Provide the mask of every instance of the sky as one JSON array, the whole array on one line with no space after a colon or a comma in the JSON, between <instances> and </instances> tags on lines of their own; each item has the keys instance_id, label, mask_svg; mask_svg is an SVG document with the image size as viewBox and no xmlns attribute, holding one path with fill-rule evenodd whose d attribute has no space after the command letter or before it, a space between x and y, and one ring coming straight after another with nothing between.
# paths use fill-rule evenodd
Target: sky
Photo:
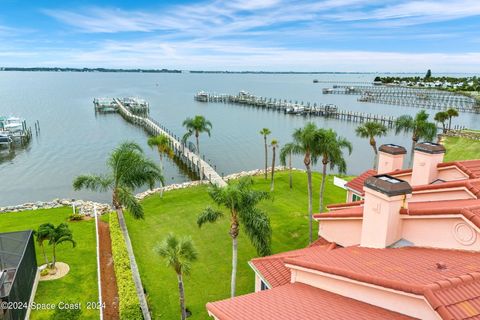
<instances>
[{"instance_id":1,"label":"sky","mask_svg":"<svg viewBox=\"0 0 480 320\"><path fill-rule=\"evenodd\" d=\"M312 71L367 72L423 72L429 68L437 72L480 72L480 0L335 0L299 1L277 0L183 1L152 1L148 0L124 1L60 1L0 0L0 66L13 66L141 68L161 68L191 70Z\"/></svg>"}]
</instances>

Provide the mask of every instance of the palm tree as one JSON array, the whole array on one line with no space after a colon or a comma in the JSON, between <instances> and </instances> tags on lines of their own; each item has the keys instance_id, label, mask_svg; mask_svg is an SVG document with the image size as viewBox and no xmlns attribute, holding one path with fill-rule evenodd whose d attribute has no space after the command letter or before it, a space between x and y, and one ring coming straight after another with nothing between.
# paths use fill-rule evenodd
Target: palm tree
<instances>
[{"instance_id":1,"label":"palm tree","mask_svg":"<svg viewBox=\"0 0 480 320\"><path fill-rule=\"evenodd\" d=\"M445 122L449 119L449 116L447 112L445 111L440 111L435 114L434 119L436 122L441 123L442 127L442 132L445 133L447 132L447 127Z\"/></svg>"},{"instance_id":2,"label":"palm tree","mask_svg":"<svg viewBox=\"0 0 480 320\"><path fill-rule=\"evenodd\" d=\"M267 178L268 158L268 151L267 140L267 136L271 134L271 131L267 128L263 128L260 132L264 139L265 158L265 170L264 175L266 181Z\"/></svg>"},{"instance_id":3,"label":"palm tree","mask_svg":"<svg viewBox=\"0 0 480 320\"><path fill-rule=\"evenodd\" d=\"M73 236L71 231L66 223L62 223L53 228L49 236L49 245L51 245L53 251L51 268L54 269L56 261L56 246L62 243L66 242L70 242L75 249L77 243L73 240ZM50 227L44 226L48 229Z\"/></svg>"},{"instance_id":4,"label":"palm tree","mask_svg":"<svg viewBox=\"0 0 480 320\"><path fill-rule=\"evenodd\" d=\"M73 183L74 190L86 189L103 192L110 190L112 191L112 202L119 216L119 220L123 220L123 209L125 206L135 219L139 219L143 218L144 214L142 207L134 195L134 190L147 184L152 189L157 181L164 183L164 179L160 168L151 160L147 158L140 147L136 143L130 142L124 142L112 152L108 159L107 164L111 172L106 175L83 175L76 177Z\"/></svg>"},{"instance_id":5,"label":"palm tree","mask_svg":"<svg viewBox=\"0 0 480 320\"><path fill-rule=\"evenodd\" d=\"M178 284L181 313L181 319L184 320L187 318L185 303L183 276L189 274L191 267L191 263L197 259L197 252L191 239L186 237L179 240L173 234L169 234L165 240L156 248L156 252L164 259L168 267L172 267L177 276Z\"/></svg>"},{"instance_id":6,"label":"palm tree","mask_svg":"<svg viewBox=\"0 0 480 320\"><path fill-rule=\"evenodd\" d=\"M112 201L117 213L120 228L125 241L132 268L133 276L144 317L148 317L148 310L147 303L142 288L140 276L136 267L136 262L122 209L126 208L135 219L140 219L144 217L144 213L143 208L134 195L134 190L148 184L151 190L157 181L164 183L164 179L161 169L151 160L147 158L140 147L136 143L130 142L124 142L112 152L107 161L107 165L111 171L106 175L81 175L74 179L73 186L75 190L86 189L103 192L110 190L112 193Z\"/></svg>"},{"instance_id":7,"label":"palm tree","mask_svg":"<svg viewBox=\"0 0 480 320\"><path fill-rule=\"evenodd\" d=\"M210 121L206 120L202 115L197 115L193 118L188 118L183 122L183 126L187 129L187 133L183 137L183 142L186 142L189 137L195 134L196 142L196 147L197 155L201 154L200 153L199 142L199 137L200 133L205 132L210 136L210 130L212 129L212 125Z\"/></svg>"},{"instance_id":8,"label":"palm tree","mask_svg":"<svg viewBox=\"0 0 480 320\"><path fill-rule=\"evenodd\" d=\"M282 166L286 166L286 159L288 154L289 177L289 186L291 190L293 188L292 169L292 149L294 145L295 144L289 143L287 143L281 148L280 153L280 162Z\"/></svg>"},{"instance_id":9,"label":"palm tree","mask_svg":"<svg viewBox=\"0 0 480 320\"><path fill-rule=\"evenodd\" d=\"M42 250L42 251L45 261L47 268L49 265L49 263L45 250L44 242L50 240L50 239L55 228L53 224L49 223L45 223L45 224L40 225L38 229L35 232L36 239L37 243Z\"/></svg>"},{"instance_id":10,"label":"palm tree","mask_svg":"<svg viewBox=\"0 0 480 320\"><path fill-rule=\"evenodd\" d=\"M450 108L446 110L447 115L448 113L448 118L449 122L448 129L450 132L451 128L451 122L453 117L458 117L459 115L459 113L457 109L454 108Z\"/></svg>"},{"instance_id":11,"label":"palm tree","mask_svg":"<svg viewBox=\"0 0 480 320\"><path fill-rule=\"evenodd\" d=\"M428 119L429 115L425 110L421 110L413 117L409 115L403 115L396 119L395 124L395 128L396 134L402 132L412 132L412 137L411 156L410 163L413 159L413 154L415 146L419 139L423 139L431 141L436 135L437 129L435 123L429 122Z\"/></svg>"},{"instance_id":12,"label":"palm tree","mask_svg":"<svg viewBox=\"0 0 480 320\"><path fill-rule=\"evenodd\" d=\"M244 177L237 183L229 184L225 187L212 186L209 190L209 195L218 206L222 206L229 211L231 223L229 233L232 240L232 263L231 286L231 297L235 297L236 285L238 243L238 238L241 222L246 233L252 244L256 249L258 254L262 256L271 254L271 229L269 217L266 213L257 208L257 204L262 200L268 198L268 192L253 190L251 187L254 181L249 177ZM212 223L224 216L223 211L208 207L198 216L197 223L199 227L208 222Z\"/></svg>"},{"instance_id":13,"label":"palm tree","mask_svg":"<svg viewBox=\"0 0 480 320\"><path fill-rule=\"evenodd\" d=\"M350 155L352 151L352 145L347 139L337 136L337 133L331 129L319 129L319 139L318 150L319 154L322 158L322 177L319 201L319 211L321 212L323 209L324 196L326 177L327 165L329 165L331 171L337 166L339 173L346 173L346 163L343 154L343 149L347 149Z\"/></svg>"},{"instance_id":14,"label":"palm tree","mask_svg":"<svg viewBox=\"0 0 480 320\"><path fill-rule=\"evenodd\" d=\"M309 225L309 242L312 243L313 239L313 226L312 203L312 173L311 169L318 159L318 154L317 150L318 146L319 134L317 127L313 122L309 122L302 128L296 128L292 136L294 141L288 144L288 149L290 153L303 156L307 174L308 203Z\"/></svg>"},{"instance_id":15,"label":"palm tree","mask_svg":"<svg viewBox=\"0 0 480 320\"><path fill-rule=\"evenodd\" d=\"M278 146L278 141L274 139L271 142L270 146L272 147L272 160L271 179L271 190L269 191L274 191L274 177L275 163L276 153L276 149Z\"/></svg>"},{"instance_id":16,"label":"palm tree","mask_svg":"<svg viewBox=\"0 0 480 320\"><path fill-rule=\"evenodd\" d=\"M356 135L362 138L368 138L371 146L374 151L374 164L373 168L376 169L377 167L377 162L378 152L375 138L385 136L387 133L387 128L384 124L377 122L369 121L364 123L356 128Z\"/></svg>"},{"instance_id":17,"label":"palm tree","mask_svg":"<svg viewBox=\"0 0 480 320\"><path fill-rule=\"evenodd\" d=\"M158 151L160 159L160 167L163 172L163 156L165 153L168 157L172 158L174 154L174 153L171 147L171 142L169 138L165 135L161 134L156 136L152 136L148 138L147 143L151 148L156 147ZM163 190L162 188L160 195L162 198L163 196Z\"/></svg>"}]
</instances>

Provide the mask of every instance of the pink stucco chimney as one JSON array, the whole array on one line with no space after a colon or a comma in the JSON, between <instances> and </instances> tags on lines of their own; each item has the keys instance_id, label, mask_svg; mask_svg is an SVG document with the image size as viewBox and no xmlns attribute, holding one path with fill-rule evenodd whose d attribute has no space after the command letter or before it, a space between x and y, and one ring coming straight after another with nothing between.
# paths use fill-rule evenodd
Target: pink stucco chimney
<instances>
[{"instance_id":1,"label":"pink stucco chimney","mask_svg":"<svg viewBox=\"0 0 480 320\"><path fill-rule=\"evenodd\" d=\"M444 146L436 143L430 142L423 142L416 145L414 151L414 158L412 172L412 177L411 182L412 186L423 185L429 184L436 180L438 175L438 164L443 162L445 151Z\"/></svg>"},{"instance_id":2,"label":"pink stucco chimney","mask_svg":"<svg viewBox=\"0 0 480 320\"><path fill-rule=\"evenodd\" d=\"M379 147L378 162L378 174L382 174L391 172L397 170L402 170L403 166L404 157L407 152L405 148L401 146L393 144L384 144Z\"/></svg>"},{"instance_id":3,"label":"pink stucco chimney","mask_svg":"<svg viewBox=\"0 0 480 320\"><path fill-rule=\"evenodd\" d=\"M363 247L378 248L385 248L397 241L401 238L402 224L400 217L400 210L405 204L407 198L412 193L412 189L408 182L384 174L371 177L366 180L364 186L365 196L364 201L361 241L360 245Z\"/></svg>"}]
</instances>

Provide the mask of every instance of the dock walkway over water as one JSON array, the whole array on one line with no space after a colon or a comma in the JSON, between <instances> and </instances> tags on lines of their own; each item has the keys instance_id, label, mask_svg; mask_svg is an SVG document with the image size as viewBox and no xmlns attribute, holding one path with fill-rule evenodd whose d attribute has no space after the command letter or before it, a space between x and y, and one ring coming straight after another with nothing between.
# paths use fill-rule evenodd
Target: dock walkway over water
<instances>
[{"instance_id":1,"label":"dock walkway over water","mask_svg":"<svg viewBox=\"0 0 480 320\"><path fill-rule=\"evenodd\" d=\"M452 107L461 112L469 112L476 113L480 112L480 108L476 104L475 99L464 95L456 94L451 92L432 89L415 88L395 86L359 86L333 85L333 88L325 88L322 90L323 94L359 95L358 101L396 105L441 110L445 110Z\"/></svg>"},{"instance_id":2,"label":"dock walkway over water","mask_svg":"<svg viewBox=\"0 0 480 320\"><path fill-rule=\"evenodd\" d=\"M393 127L396 118L392 116L388 116L368 113L344 110L340 110L336 105L330 104L319 104L307 102L307 103L297 101L293 102L282 99L259 97L243 91L237 95L217 94L212 94L204 92L200 92L195 95L195 100L202 102L213 102L235 104L273 110L289 114L308 116L320 116L322 117L361 123L369 121L379 122L389 127Z\"/></svg>"},{"instance_id":3,"label":"dock walkway over water","mask_svg":"<svg viewBox=\"0 0 480 320\"><path fill-rule=\"evenodd\" d=\"M118 98L114 98L113 100L118 108L118 111L125 120L134 124L141 126L149 133L155 135L161 134L167 136L171 143L171 146L177 156L190 167L195 169L201 178L202 179L206 179L213 184L222 187L228 185L225 181L210 164L188 148L184 143L180 142L179 138L174 135L156 121L148 116L141 116L135 115L131 112L124 105Z\"/></svg>"}]
</instances>

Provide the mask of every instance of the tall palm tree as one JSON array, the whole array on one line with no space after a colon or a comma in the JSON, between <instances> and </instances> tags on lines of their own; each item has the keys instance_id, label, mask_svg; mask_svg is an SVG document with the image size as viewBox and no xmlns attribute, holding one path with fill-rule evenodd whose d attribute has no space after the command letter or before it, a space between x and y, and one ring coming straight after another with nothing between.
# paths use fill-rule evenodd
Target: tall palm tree
<instances>
[{"instance_id":1,"label":"tall palm tree","mask_svg":"<svg viewBox=\"0 0 480 320\"><path fill-rule=\"evenodd\" d=\"M159 155L160 159L161 167L163 167L163 155L165 154L169 157L173 157L174 153L172 148L171 147L171 142L169 138L165 135L163 134L159 134L161 135L153 136L149 137L147 141L148 146L153 149L155 147L157 148Z\"/></svg>"},{"instance_id":2,"label":"tall palm tree","mask_svg":"<svg viewBox=\"0 0 480 320\"><path fill-rule=\"evenodd\" d=\"M71 231L66 223L62 223L52 229L49 238L49 245L51 245L53 251L51 268L54 269L56 262L56 246L62 243L66 242L70 242L75 249L77 243L73 239L73 235ZM44 227L49 228L48 225Z\"/></svg>"},{"instance_id":3,"label":"tall palm tree","mask_svg":"<svg viewBox=\"0 0 480 320\"><path fill-rule=\"evenodd\" d=\"M183 141L186 142L188 138L194 135L196 139L196 147L197 155L201 154L200 153L199 142L199 137L200 133L205 132L210 136L211 132L212 126L211 122L207 120L202 115L197 115L193 118L188 118L183 122L183 126L187 129L187 133L183 137Z\"/></svg>"},{"instance_id":4,"label":"tall palm tree","mask_svg":"<svg viewBox=\"0 0 480 320\"><path fill-rule=\"evenodd\" d=\"M81 175L74 179L73 186L75 190L86 189L103 192L110 190L112 193L112 201L118 216L119 223L126 245L132 268L133 276L144 317L149 319L149 313L148 308L136 262L122 209L126 208L135 219L140 219L144 217L144 213L143 208L134 195L134 190L148 184L151 190L157 181L164 183L164 178L161 170L156 163L146 157L141 148L136 143L130 142L124 142L112 152L107 161L107 165L111 171L106 175Z\"/></svg>"},{"instance_id":5,"label":"tall palm tree","mask_svg":"<svg viewBox=\"0 0 480 320\"><path fill-rule=\"evenodd\" d=\"M136 143L130 142L124 142L112 152L108 159L107 164L110 170L109 174L105 175L81 175L76 178L73 183L74 190L86 189L103 192L110 190L112 191L112 202L116 210L118 215L123 217L123 209L125 206L135 219L139 219L143 218L144 214L142 207L134 195L134 190L147 184L152 189L157 181L164 183L164 178L160 168L151 160L147 158L140 147Z\"/></svg>"},{"instance_id":6,"label":"tall palm tree","mask_svg":"<svg viewBox=\"0 0 480 320\"><path fill-rule=\"evenodd\" d=\"M331 129L319 129L319 137L318 152L322 159L322 177L319 201L319 211L323 211L324 196L326 177L327 165L329 165L332 171L337 166L339 173L346 173L346 162L343 153L343 149L347 149L350 155L352 151L352 144L346 139L337 135L337 133Z\"/></svg>"},{"instance_id":7,"label":"tall palm tree","mask_svg":"<svg viewBox=\"0 0 480 320\"><path fill-rule=\"evenodd\" d=\"M298 128L292 133L293 141L289 145L289 151L294 154L303 156L307 174L308 203L309 225L309 242L312 243L313 239L313 226L312 203L312 199L313 195L312 190L312 167L317 161L319 156L318 151L319 132L317 127L313 122L309 122L302 128Z\"/></svg>"},{"instance_id":8,"label":"tall palm tree","mask_svg":"<svg viewBox=\"0 0 480 320\"><path fill-rule=\"evenodd\" d=\"M447 109L446 112L448 116L449 123L448 128L449 132L451 129L451 122L453 117L458 117L459 115L459 113L457 109L450 107L452 108Z\"/></svg>"},{"instance_id":9,"label":"tall palm tree","mask_svg":"<svg viewBox=\"0 0 480 320\"><path fill-rule=\"evenodd\" d=\"M278 141L274 139L271 142L270 146L272 147L272 160L271 179L271 187L270 191L274 191L274 179L275 163L276 153L276 149L278 146Z\"/></svg>"},{"instance_id":10,"label":"tall palm tree","mask_svg":"<svg viewBox=\"0 0 480 320\"><path fill-rule=\"evenodd\" d=\"M416 143L421 139L429 140L429 141L433 140L436 135L437 129L435 123L429 122L428 119L429 115L425 110L421 110L413 117L409 115L403 115L396 119L395 124L395 130L397 134L401 132L412 133L412 140L410 164L412 163L413 158L413 154Z\"/></svg>"},{"instance_id":11,"label":"tall palm tree","mask_svg":"<svg viewBox=\"0 0 480 320\"><path fill-rule=\"evenodd\" d=\"M364 123L356 128L356 135L362 138L368 138L370 144L374 151L374 164L373 168L376 169L377 167L377 161L378 153L376 141L375 137L381 137L386 135L388 129L384 124L377 122L369 121Z\"/></svg>"},{"instance_id":12,"label":"tall palm tree","mask_svg":"<svg viewBox=\"0 0 480 320\"><path fill-rule=\"evenodd\" d=\"M291 143L287 143L281 148L280 153L280 162L282 166L286 166L286 159L288 155L289 178L289 186L291 190L293 188L292 169L292 150L295 144Z\"/></svg>"},{"instance_id":13,"label":"tall palm tree","mask_svg":"<svg viewBox=\"0 0 480 320\"><path fill-rule=\"evenodd\" d=\"M163 172L163 155L166 154L169 158L173 158L174 154L174 152L172 148L171 147L171 142L169 138L165 135L164 134L160 134L160 135L148 137L147 144L152 148L156 147L158 151L160 159L160 168ZM162 188L160 195L162 198L163 196L163 190Z\"/></svg>"},{"instance_id":14,"label":"tall palm tree","mask_svg":"<svg viewBox=\"0 0 480 320\"><path fill-rule=\"evenodd\" d=\"M267 140L267 136L271 134L271 131L267 128L263 128L260 132L264 139L265 158L265 170L264 174L265 180L267 179L268 157L268 149Z\"/></svg>"},{"instance_id":15,"label":"tall palm tree","mask_svg":"<svg viewBox=\"0 0 480 320\"><path fill-rule=\"evenodd\" d=\"M41 225L40 225L38 229L35 232L36 239L37 243L41 249L44 257L47 268L49 265L49 263L45 250L44 242L50 240L51 237L55 228L53 224L49 223L45 223Z\"/></svg>"},{"instance_id":16,"label":"tall palm tree","mask_svg":"<svg viewBox=\"0 0 480 320\"><path fill-rule=\"evenodd\" d=\"M169 234L163 242L156 248L156 252L165 260L167 267L171 267L175 272L177 276L181 314L181 319L184 320L187 318L185 303L185 298L183 278L184 275L188 275L190 271L192 262L197 259L197 252L191 239L186 237L178 240L173 234Z\"/></svg>"},{"instance_id":17,"label":"tall palm tree","mask_svg":"<svg viewBox=\"0 0 480 320\"><path fill-rule=\"evenodd\" d=\"M447 112L445 111L440 111L435 114L434 119L436 122L441 123L442 127L442 132L446 134L447 130L446 122L449 118L449 116Z\"/></svg>"},{"instance_id":18,"label":"tall palm tree","mask_svg":"<svg viewBox=\"0 0 480 320\"><path fill-rule=\"evenodd\" d=\"M257 208L258 203L269 196L267 192L258 191L252 189L253 180L249 177L243 177L238 183L229 184L225 187L212 186L209 190L209 195L217 205L225 208L229 211L231 223L229 233L232 240L232 263L231 286L231 297L235 297L236 285L237 262L238 246L238 237L240 230L240 223L242 223L245 232L259 255L264 256L271 253L271 229L269 217L266 213ZM208 207L198 216L197 223L199 227L208 222L212 223L224 216L223 211Z\"/></svg>"}]
</instances>

